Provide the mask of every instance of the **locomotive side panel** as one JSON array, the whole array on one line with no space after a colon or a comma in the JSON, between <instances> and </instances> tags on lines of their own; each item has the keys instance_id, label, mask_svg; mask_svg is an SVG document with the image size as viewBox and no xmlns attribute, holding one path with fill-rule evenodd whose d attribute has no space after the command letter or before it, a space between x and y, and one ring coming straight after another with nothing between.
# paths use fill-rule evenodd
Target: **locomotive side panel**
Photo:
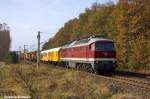
<instances>
[{"instance_id":1,"label":"locomotive side panel","mask_svg":"<svg viewBox=\"0 0 150 99\"><path fill-rule=\"evenodd\" d=\"M88 47L90 46L81 46L77 47L67 48L62 49L60 56L61 54L61 60L64 61L69 61L82 62L87 61L88 63L89 52Z\"/></svg>"}]
</instances>

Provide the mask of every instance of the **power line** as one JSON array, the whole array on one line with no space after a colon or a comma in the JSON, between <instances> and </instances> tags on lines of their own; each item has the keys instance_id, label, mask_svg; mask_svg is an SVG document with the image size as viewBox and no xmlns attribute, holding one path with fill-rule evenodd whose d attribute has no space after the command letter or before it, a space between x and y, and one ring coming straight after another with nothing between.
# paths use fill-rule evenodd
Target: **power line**
<instances>
[{"instance_id":1,"label":"power line","mask_svg":"<svg viewBox=\"0 0 150 99\"><path fill-rule=\"evenodd\" d=\"M55 33L50 33L44 32L40 32L40 34L49 34L47 35L53 34L57 34Z\"/></svg>"}]
</instances>

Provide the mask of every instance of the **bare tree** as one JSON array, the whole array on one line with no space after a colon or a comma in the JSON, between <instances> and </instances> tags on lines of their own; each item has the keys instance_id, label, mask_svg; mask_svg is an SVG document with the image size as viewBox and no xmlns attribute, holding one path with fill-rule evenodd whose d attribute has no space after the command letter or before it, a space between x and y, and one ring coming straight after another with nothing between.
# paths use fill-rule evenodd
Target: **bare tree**
<instances>
[{"instance_id":1,"label":"bare tree","mask_svg":"<svg viewBox=\"0 0 150 99\"><path fill-rule=\"evenodd\" d=\"M6 23L2 23L4 24L0 24L0 59L4 57L7 52L8 54L8 52L10 48L11 40L10 36L10 32L9 28Z\"/></svg>"}]
</instances>

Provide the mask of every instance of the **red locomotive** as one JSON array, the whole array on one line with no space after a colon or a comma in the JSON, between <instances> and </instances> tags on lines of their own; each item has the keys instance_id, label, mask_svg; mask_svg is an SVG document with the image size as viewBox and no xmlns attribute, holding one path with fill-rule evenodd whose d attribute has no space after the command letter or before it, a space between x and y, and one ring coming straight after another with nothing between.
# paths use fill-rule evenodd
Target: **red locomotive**
<instances>
[{"instance_id":1,"label":"red locomotive","mask_svg":"<svg viewBox=\"0 0 150 99\"><path fill-rule=\"evenodd\" d=\"M110 72L114 71L114 70L116 66L116 53L113 42L112 40L99 37L89 37L89 38L78 40L73 42L69 44L67 44L61 48L60 54L60 58L63 63L67 66L75 68L81 68L89 71L92 70L96 71L96 73Z\"/></svg>"}]
</instances>

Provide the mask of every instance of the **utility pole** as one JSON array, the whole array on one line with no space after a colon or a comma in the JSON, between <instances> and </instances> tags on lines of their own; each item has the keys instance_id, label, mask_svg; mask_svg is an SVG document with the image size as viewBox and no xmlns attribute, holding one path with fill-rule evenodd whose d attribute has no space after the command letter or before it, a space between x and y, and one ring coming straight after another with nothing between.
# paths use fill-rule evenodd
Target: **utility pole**
<instances>
[{"instance_id":1,"label":"utility pole","mask_svg":"<svg viewBox=\"0 0 150 99\"><path fill-rule=\"evenodd\" d=\"M24 45L23 55L24 53L23 57L25 61L25 53L27 52L26 47L26 46L30 46L28 45Z\"/></svg>"},{"instance_id":2,"label":"utility pole","mask_svg":"<svg viewBox=\"0 0 150 99\"><path fill-rule=\"evenodd\" d=\"M18 59L20 63L21 57L21 46L19 46L18 58Z\"/></svg>"},{"instance_id":3,"label":"utility pole","mask_svg":"<svg viewBox=\"0 0 150 99\"><path fill-rule=\"evenodd\" d=\"M26 47L25 49L26 45L24 45L24 50L23 54L24 52L23 57L25 61L25 55Z\"/></svg>"},{"instance_id":4,"label":"utility pole","mask_svg":"<svg viewBox=\"0 0 150 99\"><path fill-rule=\"evenodd\" d=\"M42 32L38 31L37 40L38 40L38 44L37 55L37 70L40 64L40 33Z\"/></svg>"}]
</instances>

